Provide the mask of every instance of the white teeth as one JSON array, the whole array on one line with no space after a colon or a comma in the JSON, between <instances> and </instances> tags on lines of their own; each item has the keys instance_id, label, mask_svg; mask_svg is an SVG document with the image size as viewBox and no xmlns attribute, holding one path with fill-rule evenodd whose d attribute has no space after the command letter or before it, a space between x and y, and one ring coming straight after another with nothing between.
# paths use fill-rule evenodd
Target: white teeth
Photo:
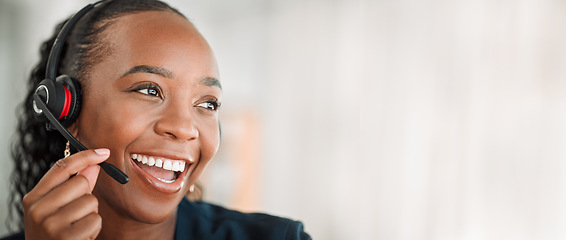
<instances>
[{"instance_id":1,"label":"white teeth","mask_svg":"<svg viewBox=\"0 0 566 240\"><path fill-rule=\"evenodd\" d=\"M172 162L169 160L165 160L163 164L163 169L170 170L172 170Z\"/></svg>"},{"instance_id":2,"label":"white teeth","mask_svg":"<svg viewBox=\"0 0 566 240\"><path fill-rule=\"evenodd\" d=\"M137 160L137 161L149 166L153 166L176 172L180 172L184 171L186 166L186 162L181 160L176 160L164 159L157 157L149 156L138 154L132 154L131 157L133 160ZM159 179L165 182L169 181L165 180ZM191 158L190 163L194 163L193 162Z\"/></svg>"},{"instance_id":3,"label":"white teeth","mask_svg":"<svg viewBox=\"0 0 566 240\"><path fill-rule=\"evenodd\" d=\"M175 171L180 171L180 165L178 161L174 161L176 162L173 162L172 166L172 170Z\"/></svg>"},{"instance_id":4,"label":"white teeth","mask_svg":"<svg viewBox=\"0 0 566 240\"><path fill-rule=\"evenodd\" d=\"M160 167L160 169L163 165L163 161L159 158L158 158L155 163L156 168L157 167Z\"/></svg>"}]
</instances>

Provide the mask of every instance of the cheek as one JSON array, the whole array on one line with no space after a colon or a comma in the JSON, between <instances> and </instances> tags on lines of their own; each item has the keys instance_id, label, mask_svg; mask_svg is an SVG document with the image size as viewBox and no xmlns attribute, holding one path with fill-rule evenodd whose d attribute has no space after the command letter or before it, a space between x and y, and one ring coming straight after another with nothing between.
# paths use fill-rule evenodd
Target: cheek
<instances>
[{"instance_id":1,"label":"cheek","mask_svg":"<svg viewBox=\"0 0 566 240\"><path fill-rule=\"evenodd\" d=\"M201 152L202 158L209 160L214 156L217 151L219 147L220 141L220 130L219 125L217 120L213 121L209 120L201 123L202 127L200 136L201 148Z\"/></svg>"},{"instance_id":2,"label":"cheek","mask_svg":"<svg viewBox=\"0 0 566 240\"><path fill-rule=\"evenodd\" d=\"M95 95L84 104L79 117L80 126L78 130L79 140L84 142L88 148L96 148L103 147L110 148L112 155L118 157L119 153L123 152L124 148L141 134L147 127L148 122L146 117L139 117L139 112L133 106L129 106L127 102L114 99L108 97L104 98L96 98Z\"/></svg>"},{"instance_id":3,"label":"cheek","mask_svg":"<svg viewBox=\"0 0 566 240\"><path fill-rule=\"evenodd\" d=\"M220 143L220 134L219 127L217 122L211 122L210 120L207 122L203 122L199 130L200 152L200 157L199 162L197 167L191 176L189 181L192 183L196 182L197 179L204 170L212 158L216 153L219 147Z\"/></svg>"}]
</instances>

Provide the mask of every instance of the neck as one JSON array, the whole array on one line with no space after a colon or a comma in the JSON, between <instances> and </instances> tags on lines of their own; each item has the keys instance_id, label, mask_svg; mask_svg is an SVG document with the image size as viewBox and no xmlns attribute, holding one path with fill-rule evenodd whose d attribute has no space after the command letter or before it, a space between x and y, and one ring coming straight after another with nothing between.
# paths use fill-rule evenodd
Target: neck
<instances>
[{"instance_id":1,"label":"neck","mask_svg":"<svg viewBox=\"0 0 566 240\"><path fill-rule=\"evenodd\" d=\"M176 221L176 213L173 214L164 221L157 223L144 223L136 220L125 214L118 211L103 200L99 199L99 213L102 218L102 228L97 238L98 240L115 239L131 240L138 239L161 239L174 240Z\"/></svg>"}]
</instances>

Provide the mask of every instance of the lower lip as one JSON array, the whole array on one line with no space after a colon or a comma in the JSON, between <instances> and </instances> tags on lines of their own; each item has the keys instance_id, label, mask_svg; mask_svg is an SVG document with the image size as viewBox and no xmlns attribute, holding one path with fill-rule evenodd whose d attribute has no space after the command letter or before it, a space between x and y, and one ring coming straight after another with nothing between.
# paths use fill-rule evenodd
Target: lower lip
<instances>
[{"instance_id":1,"label":"lower lip","mask_svg":"<svg viewBox=\"0 0 566 240\"><path fill-rule=\"evenodd\" d=\"M143 179L145 179L147 183L158 191L163 193L170 194L176 193L180 191L184 184L184 180L187 173L190 165L186 167L184 171L180 173L177 177L173 182L169 183L164 182L154 177L143 170L135 163L133 159L130 158L131 165L133 165L136 173Z\"/></svg>"}]
</instances>

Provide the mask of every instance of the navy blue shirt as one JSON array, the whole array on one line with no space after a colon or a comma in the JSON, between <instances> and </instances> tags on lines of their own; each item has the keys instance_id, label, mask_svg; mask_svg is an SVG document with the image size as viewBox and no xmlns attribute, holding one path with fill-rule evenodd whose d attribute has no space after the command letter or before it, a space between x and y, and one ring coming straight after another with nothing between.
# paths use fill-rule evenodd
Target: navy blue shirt
<instances>
[{"instance_id":1,"label":"navy blue shirt","mask_svg":"<svg viewBox=\"0 0 566 240\"><path fill-rule=\"evenodd\" d=\"M183 199L178 207L175 239L180 240L207 239L214 240L237 239L256 240L294 239L307 240L312 238L308 234L304 232L302 223L284 218L269 215L260 213L244 213L226 209L222 207L203 202L193 202Z\"/></svg>"},{"instance_id":2,"label":"navy blue shirt","mask_svg":"<svg viewBox=\"0 0 566 240\"><path fill-rule=\"evenodd\" d=\"M266 240L291 239L310 240L311 238L303 229L302 223L284 218L269 215L260 213L244 213L226 209L222 207L203 202L191 202L184 198L177 208L177 220L175 234L175 240L226 240L230 239L241 240ZM24 239L24 233L21 232L1 239L5 240L15 240Z\"/></svg>"}]
</instances>

